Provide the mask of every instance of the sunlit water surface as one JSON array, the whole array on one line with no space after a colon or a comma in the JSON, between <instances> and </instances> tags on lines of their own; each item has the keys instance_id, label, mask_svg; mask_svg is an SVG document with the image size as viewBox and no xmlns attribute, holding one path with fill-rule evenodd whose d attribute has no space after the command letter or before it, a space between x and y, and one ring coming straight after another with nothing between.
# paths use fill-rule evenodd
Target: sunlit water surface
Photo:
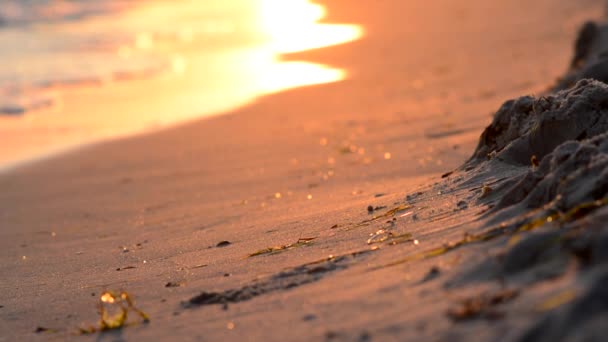
<instances>
[{"instance_id":1,"label":"sunlit water surface","mask_svg":"<svg viewBox=\"0 0 608 342\"><path fill-rule=\"evenodd\" d=\"M308 50L349 42L363 36L362 28L356 25L319 23L326 13L324 7L306 0L184 0L125 2L105 0L72 1L48 0L5 0L0 5L0 37L2 66L0 73L0 166L5 167L92 142L160 128L187 120L221 113L243 105L262 95L300 86L332 82L344 79L347 75L345 70L312 63L280 60L282 54Z\"/></svg>"}]
</instances>

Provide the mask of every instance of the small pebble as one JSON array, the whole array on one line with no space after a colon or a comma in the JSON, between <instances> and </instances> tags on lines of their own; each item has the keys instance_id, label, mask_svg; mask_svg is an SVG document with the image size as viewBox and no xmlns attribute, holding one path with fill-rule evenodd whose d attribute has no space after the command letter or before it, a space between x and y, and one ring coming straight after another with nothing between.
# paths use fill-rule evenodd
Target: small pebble
<instances>
[{"instance_id":1,"label":"small pebble","mask_svg":"<svg viewBox=\"0 0 608 342\"><path fill-rule=\"evenodd\" d=\"M317 316L313 314L308 314L302 317L303 322L304 321L312 321L317 319Z\"/></svg>"}]
</instances>

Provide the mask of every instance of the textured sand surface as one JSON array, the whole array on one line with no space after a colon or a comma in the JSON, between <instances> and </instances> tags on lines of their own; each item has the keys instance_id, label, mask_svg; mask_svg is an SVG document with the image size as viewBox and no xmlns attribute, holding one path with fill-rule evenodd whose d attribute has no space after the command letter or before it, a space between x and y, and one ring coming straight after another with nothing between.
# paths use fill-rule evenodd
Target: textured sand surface
<instances>
[{"instance_id":1,"label":"textured sand surface","mask_svg":"<svg viewBox=\"0 0 608 342\"><path fill-rule=\"evenodd\" d=\"M146 136L105 143L0 174L0 307L0 339L58 339L303 340L516 339L524 336L551 339L569 326L592 326L601 331L602 304L582 316L580 307L606 295L600 285L606 274L598 267L583 270L575 251L582 250L590 265L602 265L602 231L578 227L602 226L604 209L589 211L590 215L557 217L549 226L535 224L553 213L547 202L565 211L576 208L578 202L602 199L583 174L556 186L553 179L570 163L592 168L605 162L606 138L584 119L580 127L562 132L559 139L535 143L534 137L579 103L592 103L603 111L606 86L595 82L579 84L581 94L565 93L546 98L526 97L503 105L494 123L506 128L500 112L520 114L522 119L474 150L481 133L503 101L529 93L543 94L568 67L578 29L587 20L599 18L603 5L600 1L426 1L326 1L331 20L362 23L369 35L359 42L293 56L347 67L353 74L350 80L329 85L308 87L269 96L233 113ZM80 326L97 322L96 301L104 289L127 290L152 321L106 334L83 337L74 334ZM575 203L554 201L560 186L579 188ZM501 225L503 214L512 209L515 219ZM522 194L510 189L519 182L528 182ZM58 331L35 334L38 326ZM573 133L578 142L561 143ZM539 159L539 166L531 165L531 153ZM523 112L539 115L525 121ZM550 229L564 220L561 230ZM589 110L588 116L606 120Z\"/></svg>"}]
</instances>

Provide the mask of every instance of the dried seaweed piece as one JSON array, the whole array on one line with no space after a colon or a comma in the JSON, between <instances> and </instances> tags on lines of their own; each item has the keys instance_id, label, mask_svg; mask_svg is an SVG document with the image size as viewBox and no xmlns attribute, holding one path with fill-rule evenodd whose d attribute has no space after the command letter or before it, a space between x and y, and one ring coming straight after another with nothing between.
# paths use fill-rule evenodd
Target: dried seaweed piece
<instances>
[{"instance_id":1,"label":"dried seaweed piece","mask_svg":"<svg viewBox=\"0 0 608 342\"><path fill-rule=\"evenodd\" d=\"M370 234L370 238L367 240L367 244L373 244L388 241L389 244L394 245L405 242L413 241L412 234L408 233L400 234L396 234L392 232L384 230L385 229L380 229L374 233Z\"/></svg>"},{"instance_id":2,"label":"dried seaweed piece","mask_svg":"<svg viewBox=\"0 0 608 342\"><path fill-rule=\"evenodd\" d=\"M288 250L305 246L311 246L316 237L310 238L300 238L294 243L279 246L269 247L262 249L248 255L248 257L253 257L261 255L270 254L277 254L282 252Z\"/></svg>"},{"instance_id":3,"label":"dried seaweed piece","mask_svg":"<svg viewBox=\"0 0 608 342\"><path fill-rule=\"evenodd\" d=\"M608 197L599 200L583 203L572 208L566 212L557 212L533 220L523 225L517 229L517 232L534 230L546 224L546 223L557 222L564 223L579 219L587 215L593 211L602 207L608 205Z\"/></svg>"},{"instance_id":4,"label":"dried seaweed piece","mask_svg":"<svg viewBox=\"0 0 608 342\"><path fill-rule=\"evenodd\" d=\"M540 311L549 311L561 306L570 302L576 298L577 294L574 290L570 289L558 293L546 299L538 305L537 309Z\"/></svg>"},{"instance_id":5,"label":"dried seaweed piece","mask_svg":"<svg viewBox=\"0 0 608 342\"><path fill-rule=\"evenodd\" d=\"M488 197L493 190L490 186L486 185L482 185L484 186L480 189L482 190L479 198L482 199Z\"/></svg>"},{"instance_id":6,"label":"dried seaweed piece","mask_svg":"<svg viewBox=\"0 0 608 342\"><path fill-rule=\"evenodd\" d=\"M561 222L569 222L583 217L595 210L603 207L608 205L608 197L602 199L590 202L583 203L571 209L560 217Z\"/></svg>"},{"instance_id":7,"label":"dried seaweed piece","mask_svg":"<svg viewBox=\"0 0 608 342\"><path fill-rule=\"evenodd\" d=\"M150 320L148 315L136 307L130 295L124 291L119 293L111 291L105 291L100 296L98 304L98 311L100 315L99 327L92 326L88 328L80 328L80 334L88 334L110 330L121 329L125 326L135 324L135 322L131 323L128 323L128 314L130 311L136 313L141 319L141 323L148 323ZM114 314L109 313L112 309L118 312Z\"/></svg>"},{"instance_id":8,"label":"dried seaweed piece","mask_svg":"<svg viewBox=\"0 0 608 342\"><path fill-rule=\"evenodd\" d=\"M400 205L396 207L377 217L376 219L383 217L386 217L393 216L399 212L412 208L412 206L410 205Z\"/></svg>"},{"instance_id":9,"label":"dried seaweed piece","mask_svg":"<svg viewBox=\"0 0 608 342\"><path fill-rule=\"evenodd\" d=\"M275 292L284 291L319 281L329 274L343 270L351 266L360 257L364 256L377 250L372 248L370 249L359 250L340 255L331 255L325 258L284 270L271 276L257 279L241 287L218 292L209 292L205 291L183 303L185 307L190 308L202 306L218 304L223 305L227 303L237 303L250 300L256 297Z\"/></svg>"},{"instance_id":10,"label":"dried seaweed piece","mask_svg":"<svg viewBox=\"0 0 608 342\"><path fill-rule=\"evenodd\" d=\"M598 209L608 205L608 197L603 199L584 203L573 208L564 213L559 212L538 218L530 220L514 229L512 227L501 225L478 234L465 234L462 240L457 241L444 244L443 246L434 248L410 255L402 259L397 260L387 264L372 268L377 269L394 266L413 261L439 256L468 244L488 241L503 236L510 235L512 236L522 232L535 230L543 226L547 223L555 222L566 223L581 218Z\"/></svg>"},{"instance_id":11,"label":"dried seaweed piece","mask_svg":"<svg viewBox=\"0 0 608 342\"><path fill-rule=\"evenodd\" d=\"M407 242L413 242L417 240L414 240L411 233L405 233L403 234L399 234L397 235L393 234L390 238L388 242L389 245L395 245Z\"/></svg>"},{"instance_id":12,"label":"dried seaweed piece","mask_svg":"<svg viewBox=\"0 0 608 342\"><path fill-rule=\"evenodd\" d=\"M379 243L384 241L388 239L389 235L390 232L385 231L384 229L381 229L373 233L370 234L370 238L367 240L367 244Z\"/></svg>"},{"instance_id":13,"label":"dried seaweed piece","mask_svg":"<svg viewBox=\"0 0 608 342\"><path fill-rule=\"evenodd\" d=\"M394 216L398 213L405 210L412 208L414 206L408 205L403 204L391 209L384 213L380 215L376 216L375 215L370 219L365 220L353 225L354 229L355 228L369 225L369 223L382 219L389 217L390 218ZM380 209L382 208L373 208L375 210Z\"/></svg>"},{"instance_id":14,"label":"dried seaweed piece","mask_svg":"<svg viewBox=\"0 0 608 342\"><path fill-rule=\"evenodd\" d=\"M532 155L530 161L532 166L535 167L535 168L539 166L539 164L540 164L538 159L536 155Z\"/></svg>"}]
</instances>

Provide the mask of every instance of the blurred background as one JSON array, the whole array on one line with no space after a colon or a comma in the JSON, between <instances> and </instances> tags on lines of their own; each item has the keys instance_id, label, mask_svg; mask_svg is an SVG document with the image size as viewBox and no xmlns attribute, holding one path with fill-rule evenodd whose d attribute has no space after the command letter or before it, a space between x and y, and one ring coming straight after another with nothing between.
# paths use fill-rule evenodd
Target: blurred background
<instances>
[{"instance_id":1,"label":"blurred background","mask_svg":"<svg viewBox=\"0 0 608 342\"><path fill-rule=\"evenodd\" d=\"M153 130L183 121L219 113L244 105L262 95L300 86L338 81L347 77L347 71L336 67L294 60L284 61L281 55L350 42L364 35L362 27L351 23L339 24L321 23L326 14L325 7L306 0L144 0L138 1L116 0L3 0L0 4L0 50L0 136L4 143L0 145L0 168L92 142Z\"/></svg>"}]
</instances>

